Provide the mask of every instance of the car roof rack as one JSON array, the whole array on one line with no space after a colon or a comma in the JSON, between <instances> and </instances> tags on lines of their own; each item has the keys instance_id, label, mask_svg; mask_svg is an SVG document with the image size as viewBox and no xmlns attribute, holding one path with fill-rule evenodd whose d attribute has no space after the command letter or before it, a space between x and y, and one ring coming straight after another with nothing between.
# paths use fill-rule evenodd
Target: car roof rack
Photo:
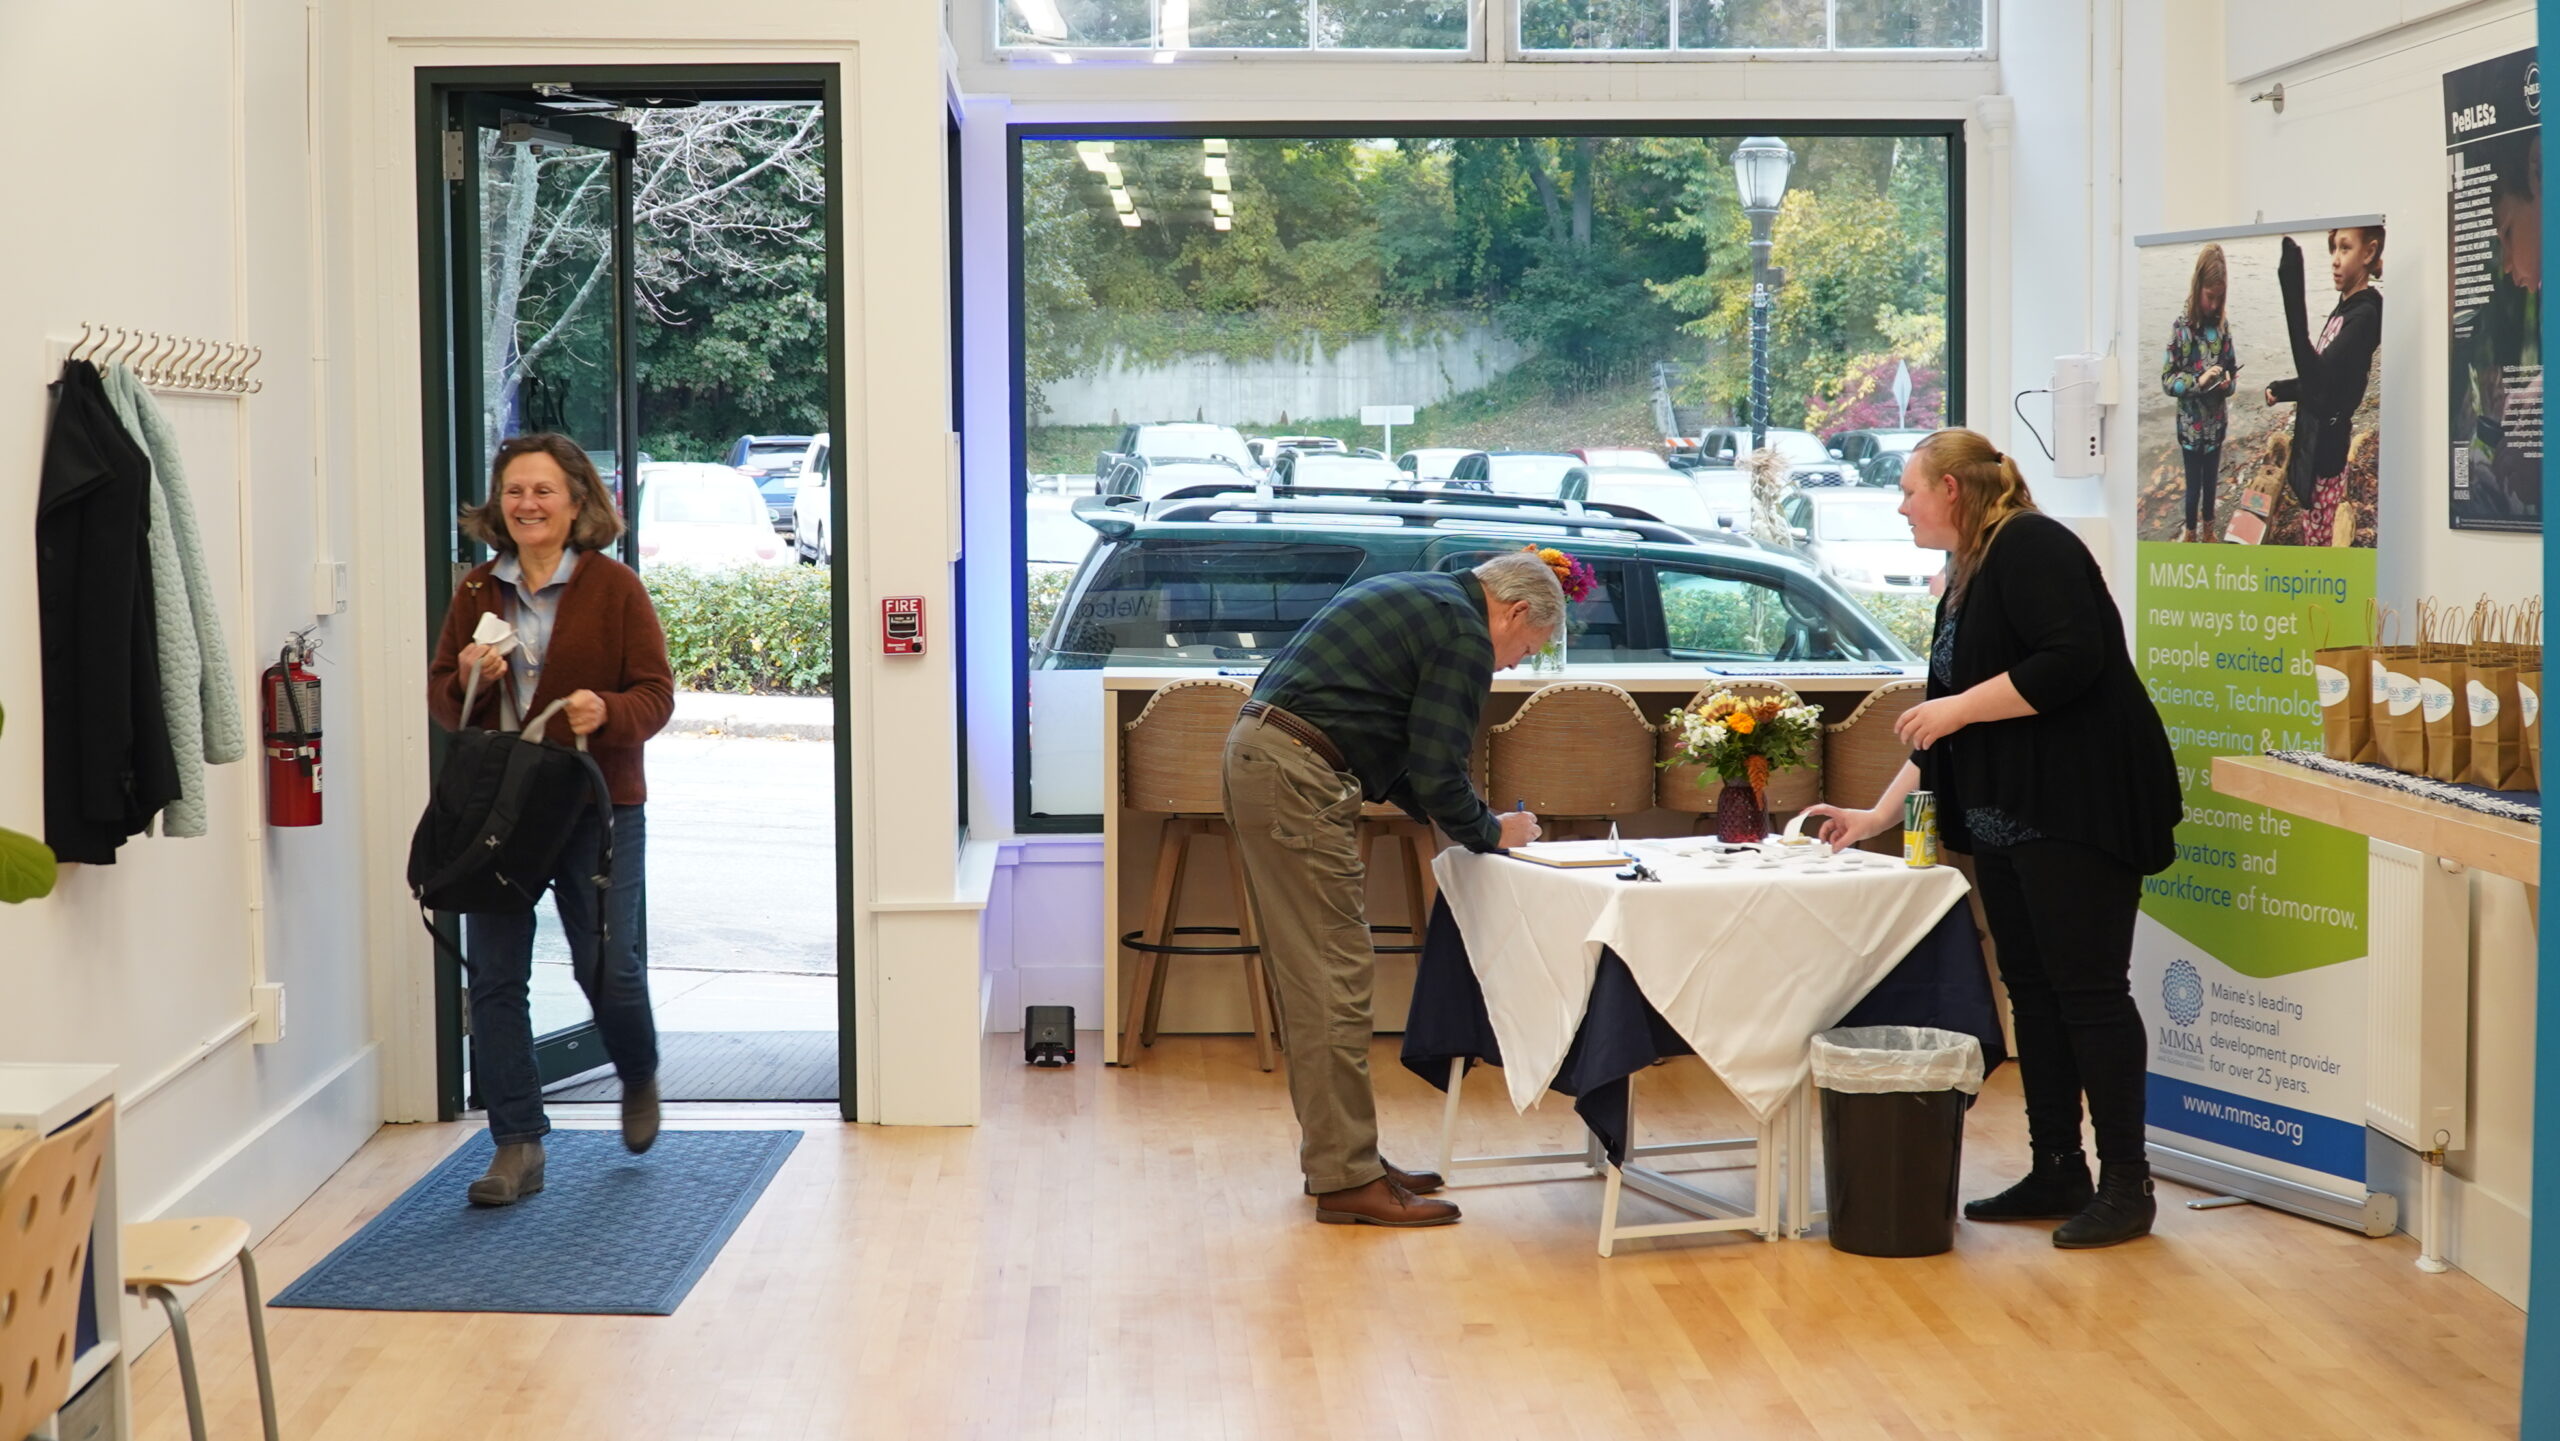
<instances>
[{"instance_id":1,"label":"car roof rack","mask_svg":"<svg viewBox=\"0 0 2560 1441\"><path fill-rule=\"evenodd\" d=\"M1551 526L1579 536L1613 532L1651 542L1694 546L1699 538L1634 507L1563 502L1517 507L1515 515L1499 515L1500 507L1476 503L1442 504L1438 498L1418 502L1402 492L1355 492L1350 496L1314 496L1286 490L1268 495L1246 492L1157 501L1145 514L1150 524L1210 523L1226 513L1249 512L1258 522L1292 516L1393 517L1407 527L1433 527L1448 521ZM1101 517L1079 511L1091 524Z\"/></svg>"}]
</instances>

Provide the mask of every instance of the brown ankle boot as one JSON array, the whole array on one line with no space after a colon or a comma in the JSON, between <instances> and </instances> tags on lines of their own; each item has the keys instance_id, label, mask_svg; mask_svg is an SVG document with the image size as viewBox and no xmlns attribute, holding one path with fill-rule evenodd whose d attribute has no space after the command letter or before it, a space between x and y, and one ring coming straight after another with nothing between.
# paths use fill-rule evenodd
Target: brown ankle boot
<instances>
[{"instance_id":1,"label":"brown ankle boot","mask_svg":"<svg viewBox=\"0 0 2560 1441\"><path fill-rule=\"evenodd\" d=\"M657 1082L652 1078L635 1086L626 1083L621 1100L621 1135L627 1150L635 1154L644 1153L653 1145L661 1126L660 1094Z\"/></svg>"},{"instance_id":2,"label":"brown ankle boot","mask_svg":"<svg viewBox=\"0 0 2560 1441\"><path fill-rule=\"evenodd\" d=\"M1408 1228L1451 1224L1460 1220L1459 1208L1450 1202L1420 1199L1391 1179L1384 1176L1363 1186L1317 1195L1317 1218L1320 1223L1341 1225L1360 1224Z\"/></svg>"},{"instance_id":3,"label":"brown ankle boot","mask_svg":"<svg viewBox=\"0 0 2560 1441\"><path fill-rule=\"evenodd\" d=\"M486 1173L467 1188L467 1197L471 1204L488 1207L507 1206L542 1190L544 1185L544 1150L539 1139L533 1141L499 1144Z\"/></svg>"}]
</instances>

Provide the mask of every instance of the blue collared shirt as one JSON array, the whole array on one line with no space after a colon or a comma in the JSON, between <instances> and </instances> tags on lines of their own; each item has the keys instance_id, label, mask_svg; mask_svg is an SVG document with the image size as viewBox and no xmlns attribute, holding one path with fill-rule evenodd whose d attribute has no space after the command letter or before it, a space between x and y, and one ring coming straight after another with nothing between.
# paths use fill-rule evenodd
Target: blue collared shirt
<instances>
[{"instance_id":1,"label":"blue collared shirt","mask_svg":"<svg viewBox=\"0 0 2560 1441\"><path fill-rule=\"evenodd\" d=\"M566 547L555 572L539 590L527 589L518 556L511 552L501 554L494 564L492 575L505 584L515 600L509 617L519 644L508 658L519 721L529 720L532 698L538 689L561 598L574 570L578 550Z\"/></svg>"}]
</instances>

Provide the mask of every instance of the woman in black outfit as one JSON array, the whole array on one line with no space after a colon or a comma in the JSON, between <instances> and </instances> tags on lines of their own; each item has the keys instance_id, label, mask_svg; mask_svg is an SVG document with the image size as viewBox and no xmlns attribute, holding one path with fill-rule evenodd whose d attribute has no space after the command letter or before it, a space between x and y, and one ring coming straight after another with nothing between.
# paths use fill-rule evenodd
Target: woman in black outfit
<instances>
[{"instance_id":1,"label":"woman in black outfit","mask_svg":"<svg viewBox=\"0 0 2560 1441\"><path fill-rule=\"evenodd\" d=\"M2071 1250L2111 1245L2149 1233L2154 1215L2143 1122L2148 1042L2128 977L2142 877L2168 867L2183 806L2168 739L2127 651L2121 620L2093 556L2069 529L2038 511L2014 462L1969 429L1935 432L1912 451L1900 483L1916 544L1953 553L1936 621L1926 698L1896 723L1913 756L1870 811L1821 806L1823 840L1846 846L1900 825L1903 798L1916 788L1934 792L1945 847L1971 856L2013 1011L2034 1162L2030 1175L2001 1194L1965 1206L1968 1220L2062 1220L2053 1243ZM2096 1136L2101 1175L2093 1189L2080 1135L2083 1094Z\"/></svg>"}]
</instances>

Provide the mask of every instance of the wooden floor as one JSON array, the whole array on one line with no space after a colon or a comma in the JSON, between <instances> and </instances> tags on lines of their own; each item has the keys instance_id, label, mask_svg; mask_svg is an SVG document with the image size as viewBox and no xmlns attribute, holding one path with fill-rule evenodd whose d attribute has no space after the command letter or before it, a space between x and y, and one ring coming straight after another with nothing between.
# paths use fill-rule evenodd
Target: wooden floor
<instances>
[{"instance_id":1,"label":"wooden floor","mask_svg":"<svg viewBox=\"0 0 2560 1441\"><path fill-rule=\"evenodd\" d=\"M1734 1236L1623 1244L1614 1261L1595 1256L1596 1181L1461 1186L1465 1225L1416 1233L1316 1226L1298 1189L1283 1080L1254 1070L1242 1038L1167 1038L1133 1071L1029 1071L1008 1036L987 1043L986 1124L971 1130L863 1129L808 1115L715 1124L800 1124L810 1133L678 1314L668 1319L270 1311L288 1441L508 1438L1802 1438L2439 1438L2513 1436L2523 1317L2468 1277L2419 1274L2407 1238L2374 1241L2255 1207L2191 1212L2166 1184L2159 1235L2106 1253L2056 1253L2041 1227L1963 1227L1952 1255L1892 1262ZM268 1286L280 1288L379 1210L466 1134L454 1125L387 1128L261 1248ZM233 1285L227 1280L195 1309L214 1436L256 1435L255 1399ZM1989 1189L2023 1164L2014 1068L1993 1078L1968 1136L1968 1195ZM1390 1154L1411 1166L1426 1160L1439 1097L1396 1065L1388 1041L1375 1053ZM1560 1144L1576 1133L1560 1101L1518 1119L1488 1083L1469 1090L1470 1145ZM1695 1061L1646 1074L1647 1115L1658 1123L1730 1111ZM167 1344L137 1366L138 1436L173 1441L186 1433Z\"/></svg>"}]
</instances>

